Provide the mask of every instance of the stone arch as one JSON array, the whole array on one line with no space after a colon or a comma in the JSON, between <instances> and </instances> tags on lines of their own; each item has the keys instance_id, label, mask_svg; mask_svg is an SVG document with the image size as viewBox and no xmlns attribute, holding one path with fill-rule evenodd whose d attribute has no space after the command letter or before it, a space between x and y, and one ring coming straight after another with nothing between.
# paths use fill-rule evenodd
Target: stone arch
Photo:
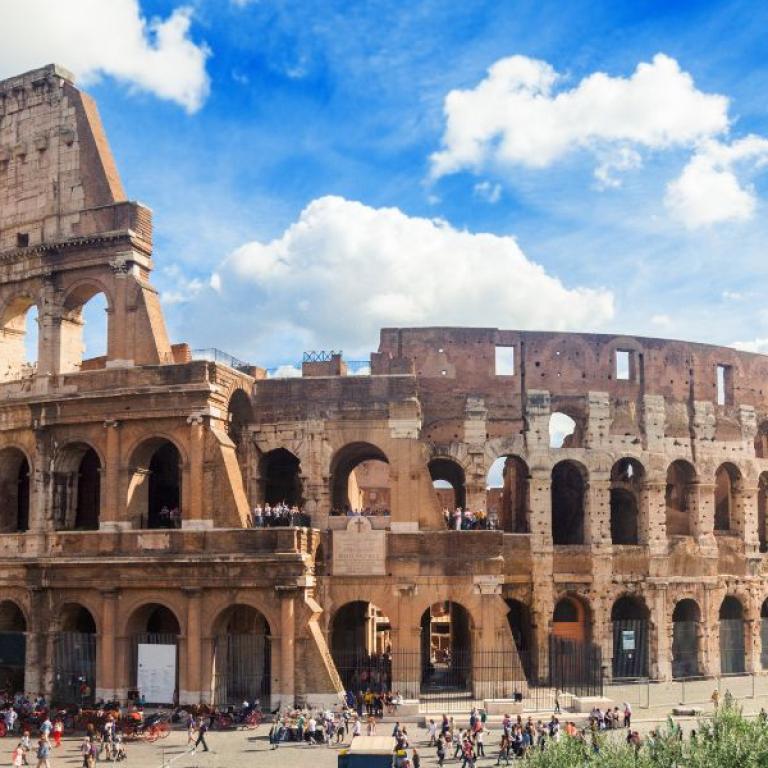
<instances>
[{"instance_id":1,"label":"stone arch","mask_svg":"<svg viewBox=\"0 0 768 768\"><path fill-rule=\"evenodd\" d=\"M15 446L8 446L0 449L0 532L26 532L29 528L31 463L25 451Z\"/></svg>"},{"instance_id":2,"label":"stone arch","mask_svg":"<svg viewBox=\"0 0 768 768\"><path fill-rule=\"evenodd\" d=\"M499 528L507 532L526 533L530 531L530 470L526 462L517 455L508 454L499 457L493 462L486 478L487 508L490 516L495 511ZM501 465L501 486L490 484L495 482L498 467Z\"/></svg>"},{"instance_id":3,"label":"stone arch","mask_svg":"<svg viewBox=\"0 0 768 768\"><path fill-rule=\"evenodd\" d=\"M733 595L726 595L721 604L718 615L719 621L719 639L721 674L744 674L746 667L745 624L745 614L744 607L739 598Z\"/></svg>"},{"instance_id":4,"label":"stone arch","mask_svg":"<svg viewBox=\"0 0 768 768\"><path fill-rule=\"evenodd\" d=\"M290 506L303 507L303 488L300 458L287 449L280 447L262 454L260 461L261 497L265 503L272 505L284 502Z\"/></svg>"},{"instance_id":5,"label":"stone arch","mask_svg":"<svg viewBox=\"0 0 768 768\"><path fill-rule=\"evenodd\" d=\"M732 462L725 462L718 467L715 473L714 504L714 530L721 532L733 532L742 530L740 510L743 479L740 470Z\"/></svg>"},{"instance_id":6,"label":"stone arch","mask_svg":"<svg viewBox=\"0 0 768 768\"><path fill-rule=\"evenodd\" d=\"M555 465L552 470L551 492L552 504L552 540L555 545L585 544L585 507L587 483L587 470L581 463L571 460L563 460Z\"/></svg>"},{"instance_id":7,"label":"stone arch","mask_svg":"<svg viewBox=\"0 0 768 768\"><path fill-rule=\"evenodd\" d=\"M34 371L28 364L26 338L28 321L30 310L34 310L39 317L39 304L29 293L20 293L8 298L4 303L0 315L0 358L3 362L0 371L0 382L17 380ZM39 350L35 360L39 355Z\"/></svg>"},{"instance_id":8,"label":"stone arch","mask_svg":"<svg viewBox=\"0 0 768 768\"><path fill-rule=\"evenodd\" d=\"M464 469L458 461L451 457L435 456L428 463L428 468L432 482L440 501L441 508L453 509L466 507L466 482Z\"/></svg>"},{"instance_id":9,"label":"stone arch","mask_svg":"<svg viewBox=\"0 0 768 768\"><path fill-rule=\"evenodd\" d=\"M331 500L332 509L338 513L343 513L347 508L360 509L365 508L367 500L364 493L360 493L360 487L355 472L358 467L365 466L370 467L376 462L374 466L387 465L386 488L377 489L377 494L383 494L386 490L386 508L389 509L389 483L388 470L389 460L385 453L378 447L368 442L359 441L343 445L333 456L330 467L330 478Z\"/></svg>"},{"instance_id":10,"label":"stone arch","mask_svg":"<svg viewBox=\"0 0 768 768\"><path fill-rule=\"evenodd\" d=\"M666 524L667 536L682 535L689 536L693 534L693 515L695 511L694 495L693 490L697 480L696 470L691 463L683 459L676 459L667 468L665 497L666 507Z\"/></svg>"},{"instance_id":11,"label":"stone arch","mask_svg":"<svg viewBox=\"0 0 768 768\"><path fill-rule=\"evenodd\" d=\"M449 600L432 603L422 613L420 622L421 632L421 679L422 691L434 688L459 690L463 691L471 689L473 672L472 658L474 625L471 614L461 603Z\"/></svg>"},{"instance_id":12,"label":"stone arch","mask_svg":"<svg viewBox=\"0 0 768 768\"><path fill-rule=\"evenodd\" d=\"M697 601L689 597L683 597L675 602L672 614L672 678L683 678L699 676L701 670L700 654L701 650L701 611Z\"/></svg>"},{"instance_id":13,"label":"stone arch","mask_svg":"<svg viewBox=\"0 0 768 768\"><path fill-rule=\"evenodd\" d=\"M532 670L536 667L537 660L534 655L534 630L530 607L524 602L515 598L504 598L507 609L507 620L526 678L530 678Z\"/></svg>"},{"instance_id":14,"label":"stone arch","mask_svg":"<svg viewBox=\"0 0 768 768\"><path fill-rule=\"evenodd\" d=\"M9 599L2 599L0 603L0 638L3 644L3 650L0 659L0 679L3 683L10 682L12 691L26 691L25 682L26 654L26 634L28 627L27 617L23 609L16 601Z\"/></svg>"},{"instance_id":15,"label":"stone arch","mask_svg":"<svg viewBox=\"0 0 768 768\"><path fill-rule=\"evenodd\" d=\"M131 650L129 657L129 688L145 696L147 703L158 704L171 704L178 700L179 680L179 638L182 633L182 626L176 611L163 602L153 600L144 602L132 610L126 622L126 634L129 639ZM152 669L154 660L147 660L144 664L140 664L141 647L150 645L164 646L164 650L157 650L165 655L161 666L168 669L172 678L169 687L155 693L145 690L148 678L143 677L142 670Z\"/></svg>"},{"instance_id":16,"label":"stone arch","mask_svg":"<svg viewBox=\"0 0 768 768\"><path fill-rule=\"evenodd\" d=\"M270 702L271 664L271 631L269 622L265 614L253 606L243 603L236 603L221 610L213 622L213 637L211 671L211 699L215 706L240 705L244 700Z\"/></svg>"},{"instance_id":17,"label":"stone arch","mask_svg":"<svg viewBox=\"0 0 768 768\"><path fill-rule=\"evenodd\" d=\"M615 462L610 472L610 518L611 540L614 545L636 545L640 543L640 505L645 479L645 471L643 466L636 458L624 457Z\"/></svg>"},{"instance_id":18,"label":"stone arch","mask_svg":"<svg viewBox=\"0 0 768 768\"><path fill-rule=\"evenodd\" d=\"M130 517L138 528L177 528L181 526L182 514L182 488L185 459L178 443L169 437L157 435L145 438L132 448L130 455L131 480L129 484L127 505Z\"/></svg>"},{"instance_id":19,"label":"stone arch","mask_svg":"<svg viewBox=\"0 0 768 768\"><path fill-rule=\"evenodd\" d=\"M78 438L67 443L58 449L54 461L53 513L54 527L58 530L98 530L101 502L101 482L103 462L100 453L90 442Z\"/></svg>"},{"instance_id":20,"label":"stone arch","mask_svg":"<svg viewBox=\"0 0 768 768\"><path fill-rule=\"evenodd\" d=\"M561 408L551 412L548 421L549 447L553 449L570 448L577 448L582 446L583 436L583 420L576 411L569 412L569 408Z\"/></svg>"},{"instance_id":21,"label":"stone arch","mask_svg":"<svg viewBox=\"0 0 768 768\"><path fill-rule=\"evenodd\" d=\"M613 649L612 674L614 679L649 677L649 631L650 611L641 596L624 594L613 603L611 611L611 619L613 631Z\"/></svg>"},{"instance_id":22,"label":"stone arch","mask_svg":"<svg viewBox=\"0 0 768 768\"><path fill-rule=\"evenodd\" d=\"M591 639L592 612L588 603L584 598L568 592L556 601L553 611L552 624L552 635L562 639L582 644L590 643Z\"/></svg>"},{"instance_id":23,"label":"stone arch","mask_svg":"<svg viewBox=\"0 0 768 768\"><path fill-rule=\"evenodd\" d=\"M85 605L75 602L67 602L59 610L57 620L57 631L54 637L53 658L53 701L61 705L75 705L80 706L93 702L96 684L97 654L97 623L93 613Z\"/></svg>"},{"instance_id":24,"label":"stone arch","mask_svg":"<svg viewBox=\"0 0 768 768\"><path fill-rule=\"evenodd\" d=\"M59 357L57 369L60 373L69 373L78 371L88 367L105 367L105 359L110 357L111 340L114 333L112 319L114 303L110 288L101 281L92 277L85 277L76 281L68 287L61 305L61 316L59 326ZM83 332L85 323L83 315L86 306L100 295L104 297L106 319L104 323L104 355L95 356L91 355L87 361L84 356L86 350Z\"/></svg>"},{"instance_id":25,"label":"stone arch","mask_svg":"<svg viewBox=\"0 0 768 768\"><path fill-rule=\"evenodd\" d=\"M244 389L237 387L232 392L229 398L227 416L227 428L229 436L234 444L242 479L247 478L248 450L248 425L254 422L254 414L251 399Z\"/></svg>"}]
</instances>

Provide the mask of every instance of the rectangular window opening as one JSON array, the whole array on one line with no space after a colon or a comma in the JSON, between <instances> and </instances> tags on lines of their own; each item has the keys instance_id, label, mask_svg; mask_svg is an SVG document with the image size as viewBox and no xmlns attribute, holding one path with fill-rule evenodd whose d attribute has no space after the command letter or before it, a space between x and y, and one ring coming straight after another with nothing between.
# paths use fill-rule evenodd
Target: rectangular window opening
<instances>
[{"instance_id":1,"label":"rectangular window opening","mask_svg":"<svg viewBox=\"0 0 768 768\"><path fill-rule=\"evenodd\" d=\"M29 233L17 233L17 247L29 247Z\"/></svg>"},{"instance_id":2,"label":"rectangular window opening","mask_svg":"<svg viewBox=\"0 0 768 768\"><path fill-rule=\"evenodd\" d=\"M515 347L511 346L495 346L495 375L500 376L511 376L515 374Z\"/></svg>"},{"instance_id":3,"label":"rectangular window opening","mask_svg":"<svg viewBox=\"0 0 768 768\"><path fill-rule=\"evenodd\" d=\"M626 350L615 350L615 378L618 380L634 380L635 376L634 353Z\"/></svg>"},{"instance_id":4,"label":"rectangular window opening","mask_svg":"<svg viewBox=\"0 0 768 768\"><path fill-rule=\"evenodd\" d=\"M732 390L732 370L731 366L718 364L716 368L716 403L719 405L729 405L733 403Z\"/></svg>"}]
</instances>

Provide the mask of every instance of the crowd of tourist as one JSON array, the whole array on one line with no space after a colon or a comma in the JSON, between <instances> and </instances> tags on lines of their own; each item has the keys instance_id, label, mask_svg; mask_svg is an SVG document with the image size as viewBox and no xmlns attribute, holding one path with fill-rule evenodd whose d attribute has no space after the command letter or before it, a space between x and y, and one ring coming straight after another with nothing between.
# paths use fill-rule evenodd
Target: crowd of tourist
<instances>
[{"instance_id":1,"label":"crowd of tourist","mask_svg":"<svg viewBox=\"0 0 768 768\"><path fill-rule=\"evenodd\" d=\"M255 528L280 527L290 527L294 526L307 527L311 526L311 518L296 505L289 505L283 501L273 505L266 503L264 505L258 504L252 510L249 522L250 527Z\"/></svg>"},{"instance_id":2,"label":"crowd of tourist","mask_svg":"<svg viewBox=\"0 0 768 768\"><path fill-rule=\"evenodd\" d=\"M483 510L474 511L470 509L465 509L461 507L457 507L454 509L444 508L443 513L447 527L452 530L496 530L498 526L498 520L494 514L488 514Z\"/></svg>"}]
</instances>

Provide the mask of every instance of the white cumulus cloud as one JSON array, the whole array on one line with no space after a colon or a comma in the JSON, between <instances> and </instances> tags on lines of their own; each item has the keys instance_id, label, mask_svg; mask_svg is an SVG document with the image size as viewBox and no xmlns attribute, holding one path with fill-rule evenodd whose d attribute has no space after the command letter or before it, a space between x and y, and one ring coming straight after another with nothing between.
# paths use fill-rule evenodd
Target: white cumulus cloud
<instances>
[{"instance_id":1,"label":"white cumulus cloud","mask_svg":"<svg viewBox=\"0 0 768 768\"><path fill-rule=\"evenodd\" d=\"M152 93L158 97L178 103L191 113L202 107L209 91L209 78L206 71L206 61L210 53L206 45L194 42L189 35L193 12L190 6L179 6L165 19L143 17L138 0L70 0L55 2L48 0L3 3L0 27L0 78L7 77L54 62L72 70L85 85L105 75L127 84L131 88Z\"/></svg>"},{"instance_id":2,"label":"white cumulus cloud","mask_svg":"<svg viewBox=\"0 0 768 768\"><path fill-rule=\"evenodd\" d=\"M671 215L690 229L694 229L728 221L743 221L752 218L757 205L757 197L752 186L741 182L736 171L747 172L756 170L768 164L768 139L753 134L727 144L714 140L703 141L698 147L678 178L668 183L665 199L665 204Z\"/></svg>"},{"instance_id":3,"label":"white cumulus cloud","mask_svg":"<svg viewBox=\"0 0 768 768\"><path fill-rule=\"evenodd\" d=\"M688 146L702 139L726 131L728 127L728 100L720 95L703 93L696 88L691 75L682 70L675 59L658 53L651 62L640 62L630 77L613 77L599 72L591 74L571 89L555 90L562 79L549 63L517 55L502 59L491 66L485 78L473 89L451 91L443 102L446 123L441 149L432 155L431 171L434 178L463 170L479 171L490 166L503 168L518 165L534 168L547 167L573 150L586 148L598 151L608 145L631 145L651 149ZM628 167L636 167L636 159L632 155Z\"/></svg>"},{"instance_id":4,"label":"white cumulus cloud","mask_svg":"<svg viewBox=\"0 0 768 768\"><path fill-rule=\"evenodd\" d=\"M495 204L500 200L502 192L502 186L498 183L492 183L488 181L484 181L476 183L473 190L475 196L486 201L491 204Z\"/></svg>"},{"instance_id":5,"label":"white cumulus cloud","mask_svg":"<svg viewBox=\"0 0 768 768\"><path fill-rule=\"evenodd\" d=\"M735 341L730 346L742 351L764 354L768 354L768 338L756 338L749 341Z\"/></svg>"},{"instance_id":6,"label":"white cumulus cloud","mask_svg":"<svg viewBox=\"0 0 768 768\"><path fill-rule=\"evenodd\" d=\"M252 241L235 250L217 272L223 296L241 310L250 312L259 326L259 343L268 348L279 338L299 339L310 348L342 348L349 354L364 353L375 347L381 326L435 324L559 329L600 327L613 317L613 294L603 289L566 286L526 256L512 237L458 230L445 222L409 216L396 208L376 208L330 195L312 201L280 236L269 242Z\"/></svg>"}]
</instances>

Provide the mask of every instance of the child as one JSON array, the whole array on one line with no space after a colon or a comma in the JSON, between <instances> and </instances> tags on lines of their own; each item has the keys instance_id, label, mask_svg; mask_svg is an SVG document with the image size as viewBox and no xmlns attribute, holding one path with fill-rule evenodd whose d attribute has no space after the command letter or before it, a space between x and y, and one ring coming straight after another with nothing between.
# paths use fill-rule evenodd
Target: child
<instances>
[{"instance_id":1,"label":"child","mask_svg":"<svg viewBox=\"0 0 768 768\"><path fill-rule=\"evenodd\" d=\"M58 717L53 724L52 732L52 736L55 748L61 747L61 742L63 731L63 722Z\"/></svg>"}]
</instances>

